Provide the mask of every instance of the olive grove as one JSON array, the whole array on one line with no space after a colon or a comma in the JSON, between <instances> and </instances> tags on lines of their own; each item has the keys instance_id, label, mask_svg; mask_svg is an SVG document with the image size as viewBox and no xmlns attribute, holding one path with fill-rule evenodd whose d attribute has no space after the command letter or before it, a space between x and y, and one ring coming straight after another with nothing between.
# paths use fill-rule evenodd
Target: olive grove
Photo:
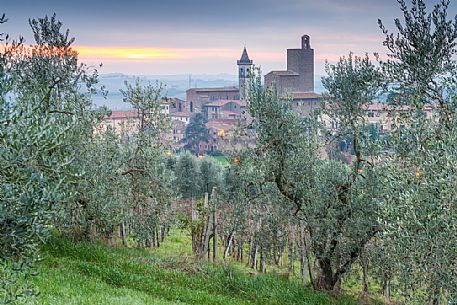
<instances>
[{"instance_id":1,"label":"olive grove","mask_svg":"<svg viewBox=\"0 0 457 305\"><path fill-rule=\"evenodd\" d=\"M105 122L111 110L94 106L92 95L107 93L98 83L98 69L81 63L69 32L55 16L29 20L35 42L28 46L21 37L14 39L1 33L0 68L0 278L0 304L38 303L37 292L29 283L34 264L40 259L40 247L52 233L74 241L101 242L127 247L159 248L172 229L187 233L196 259L216 263L245 265L251 274L273 272L318 290L339 292L355 281L362 292L383 295L385 301L409 304L454 304L457 300L457 172L457 61L457 17L448 17L450 1L442 0L430 9L424 0L398 1L403 18L395 19L393 31L380 21L386 55L346 55L335 63L327 63L322 81L324 88L320 107L305 118L291 109L290 100L263 86L259 69L255 70L251 80L246 119L241 122L238 133L254 141L256 146L226 152L226 164L201 154L199 143L210 141L204 115L197 115L186 128L188 150L174 151L164 139L172 122L160 109L165 93L162 84L126 83L120 94L137 115L116 128ZM382 103L390 108L391 132L383 133L367 119L367 109L376 103ZM8 21L3 14L0 25Z\"/></svg>"}]
</instances>

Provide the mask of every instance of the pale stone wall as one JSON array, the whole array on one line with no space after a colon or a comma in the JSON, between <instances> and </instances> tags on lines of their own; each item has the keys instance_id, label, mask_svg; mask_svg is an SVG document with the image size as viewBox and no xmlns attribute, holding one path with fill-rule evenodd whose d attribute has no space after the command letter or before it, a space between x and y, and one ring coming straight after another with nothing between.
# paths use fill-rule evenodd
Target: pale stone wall
<instances>
[{"instance_id":1,"label":"pale stone wall","mask_svg":"<svg viewBox=\"0 0 457 305\"><path fill-rule=\"evenodd\" d=\"M208 103L218 100L238 100L240 97L240 93L238 88L232 87L234 88L213 88L203 89L196 88L190 89L186 91L186 96L187 102L193 113L198 113L203 111L203 106Z\"/></svg>"}]
</instances>

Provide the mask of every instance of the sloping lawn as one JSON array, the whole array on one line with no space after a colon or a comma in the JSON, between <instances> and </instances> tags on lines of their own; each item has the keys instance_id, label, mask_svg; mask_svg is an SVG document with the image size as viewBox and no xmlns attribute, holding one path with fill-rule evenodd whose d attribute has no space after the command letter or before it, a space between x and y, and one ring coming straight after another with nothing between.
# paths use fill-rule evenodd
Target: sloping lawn
<instances>
[{"instance_id":1,"label":"sloping lawn","mask_svg":"<svg viewBox=\"0 0 457 305\"><path fill-rule=\"evenodd\" d=\"M184 237L174 234L160 248L150 250L107 246L102 244L73 243L63 238L56 237L44 246L44 259L38 266L38 274L34 279L34 283L41 292L40 303L47 304L173 304L308 304L316 305L339 304L356 304L355 299L347 295L338 299L301 287L298 282L285 280L273 275L250 275L237 267L220 265L216 266L194 261Z\"/></svg>"}]
</instances>

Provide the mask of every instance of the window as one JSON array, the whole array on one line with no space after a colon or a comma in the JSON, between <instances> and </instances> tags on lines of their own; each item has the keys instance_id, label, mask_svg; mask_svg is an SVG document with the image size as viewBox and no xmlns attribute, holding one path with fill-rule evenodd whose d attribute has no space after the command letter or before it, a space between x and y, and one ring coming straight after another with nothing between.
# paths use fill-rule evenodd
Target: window
<instances>
[{"instance_id":1,"label":"window","mask_svg":"<svg viewBox=\"0 0 457 305\"><path fill-rule=\"evenodd\" d=\"M369 112L368 115L369 118L373 118L374 117L374 113L373 112Z\"/></svg>"}]
</instances>

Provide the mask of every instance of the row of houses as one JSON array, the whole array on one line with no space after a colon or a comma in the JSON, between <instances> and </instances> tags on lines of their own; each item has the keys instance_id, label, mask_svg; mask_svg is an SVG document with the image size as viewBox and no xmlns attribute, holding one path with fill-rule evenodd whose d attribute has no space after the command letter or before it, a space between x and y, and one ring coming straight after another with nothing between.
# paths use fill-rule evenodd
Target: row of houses
<instances>
[{"instance_id":1,"label":"row of houses","mask_svg":"<svg viewBox=\"0 0 457 305\"><path fill-rule=\"evenodd\" d=\"M245 139L238 141L234 138L235 132L242 122L246 122L246 103L238 100L224 100L209 103L204 106L204 113L210 118L206 125L208 129L210 138L209 142L201 143L200 150L209 152L230 150L236 148L240 148L247 145L255 145L252 141ZM374 103L364 107L365 113L364 119L366 124L374 126L380 134L387 134L398 128L404 127L404 123L402 119L413 110L409 107L404 106L396 107L380 103ZM162 113L168 115L171 120L171 127L168 133L162 137L177 150L184 145L185 131L193 114L180 108L187 102L177 99L170 99L161 103ZM111 115L105 119L106 124L111 126L118 132L129 127L137 124L139 118L137 110L124 110L122 111L112 111ZM312 102L304 103L293 99L289 101L292 110L303 116L307 116L315 110L321 107L321 97L317 95L309 95L313 98ZM335 130L340 127L338 122L332 121L325 117L320 117L329 131ZM431 118L433 114L433 109L430 105L422 109L426 117Z\"/></svg>"}]
</instances>

